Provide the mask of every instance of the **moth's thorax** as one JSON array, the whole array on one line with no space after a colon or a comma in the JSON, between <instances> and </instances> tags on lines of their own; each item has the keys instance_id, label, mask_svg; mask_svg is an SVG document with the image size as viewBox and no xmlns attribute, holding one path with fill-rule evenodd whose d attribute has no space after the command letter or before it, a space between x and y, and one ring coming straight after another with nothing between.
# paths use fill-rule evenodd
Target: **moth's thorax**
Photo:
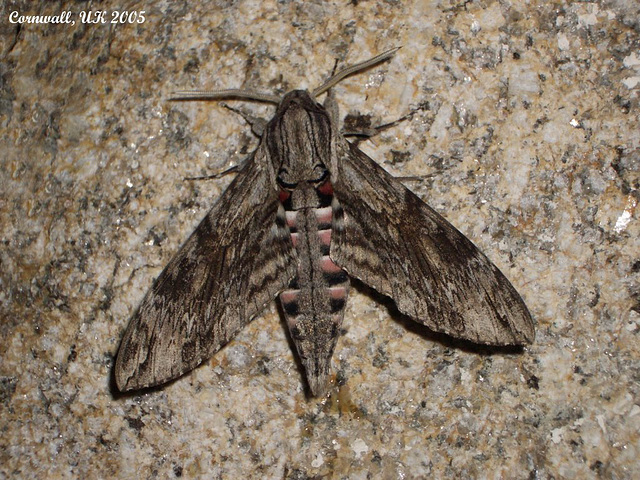
<instances>
[{"instance_id":1,"label":"moth's thorax","mask_svg":"<svg viewBox=\"0 0 640 480\"><path fill-rule=\"evenodd\" d=\"M316 185L325 180L328 174L327 166L331 159L331 122L327 111L312 99L308 92L300 90L295 90L285 95L274 117L269 123L265 132L265 139L271 160L277 171L277 179L281 188L293 190L301 181Z\"/></svg>"}]
</instances>

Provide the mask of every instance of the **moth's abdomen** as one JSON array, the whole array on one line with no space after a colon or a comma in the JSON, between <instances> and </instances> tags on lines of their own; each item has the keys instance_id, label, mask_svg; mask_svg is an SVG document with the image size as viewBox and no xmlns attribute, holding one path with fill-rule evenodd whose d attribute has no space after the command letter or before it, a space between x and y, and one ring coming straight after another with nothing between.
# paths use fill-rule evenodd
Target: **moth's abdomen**
<instances>
[{"instance_id":1,"label":"moth's abdomen","mask_svg":"<svg viewBox=\"0 0 640 480\"><path fill-rule=\"evenodd\" d=\"M300 315L299 301L300 292L305 289L311 292L317 290L328 298L331 313L342 318L349 284L348 274L332 261L329 255L330 247L332 210L330 206L316 209L306 209L287 212L287 224L290 228L292 241L300 260L298 274L291 282L288 290L281 293L281 300L286 313L293 316ZM302 223L307 227L315 228L313 217L310 222L306 215L315 216L318 229L309 231L305 228L301 232L297 226Z\"/></svg>"},{"instance_id":2,"label":"moth's abdomen","mask_svg":"<svg viewBox=\"0 0 640 480\"><path fill-rule=\"evenodd\" d=\"M331 205L332 198L325 193L331 189L328 181L314 192L292 191L291 196L298 194L305 198L316 198L312 205L293 209L294 202L284 201L286 220L299 263L297 273L287 289L279 295L291 336L296 346L301 360L304 365L309 385L314 396L320 395L326 390L331 359L340 331L348 294L349 278L345 271L335 264L329 256L331 242L333 213ZM288 200L287 191L281 198ZM317 196L308 194L317 192Z\"/></svg>"}]
</instances>

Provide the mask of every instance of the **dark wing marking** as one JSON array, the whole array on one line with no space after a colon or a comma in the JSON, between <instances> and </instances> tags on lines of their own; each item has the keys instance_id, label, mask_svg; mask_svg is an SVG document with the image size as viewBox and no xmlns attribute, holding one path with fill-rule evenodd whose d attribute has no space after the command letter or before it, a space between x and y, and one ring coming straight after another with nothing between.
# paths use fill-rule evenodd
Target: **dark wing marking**
<instances>
[{"instance_id":1,"label":"dark wing marking","mask_svg":"<svg viewBox=\"0 0 640 480\"><path fill-rule=\"evenodd\" d=\"M340 144L339 151L338 170L332 177L335 194L343 210L343 215L335 215L330 257L352 276L392 298L400 311L433 330L478 343L504 345L532 343L534 336L534 327L532 319L522 299L507 279L470 240L356 147L349 144Z\"/></svg>"},{"instance_id":2,"label":"dark wing marking","mask_svg":"<svg viewBox=\"0 0 640 480\"><path fill-rule=\"evenodd\" d=\"M158 385L180 376L210 357L224 345L287 285L296 272L296 258L276 188L270 182L269 166L259 149L247 163L214 206L156 280L129 324L120 346L115 369L116 382L121 391Z\"/></svg>"}]
</instances>

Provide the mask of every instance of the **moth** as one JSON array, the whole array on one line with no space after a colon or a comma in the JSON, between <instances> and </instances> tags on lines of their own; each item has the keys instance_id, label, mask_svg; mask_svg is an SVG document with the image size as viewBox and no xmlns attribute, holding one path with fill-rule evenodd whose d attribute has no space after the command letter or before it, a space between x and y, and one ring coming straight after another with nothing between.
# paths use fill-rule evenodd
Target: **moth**
<instances>
[{"instance_id":1,"label":"moth","mask_svg":"<svg viewBox=\"0 0 640 480\"><path fill-rule=\"evenodd\" d=\"M278 104L274 118L256 127L261 134L259 145L239 170L231 184L152 285L129 324L121 342L115 366L116 383L121 392L159 385L181 376L208 359L278 296L312 395L321 396L328 390L331 360L341 328L351 276L394 300L399 311L434 331L480 344L521 345L534 341L534 323L522 299L498 268L465 236L341 134L337 104L330 89L343 78L392 57L397 48L338 72L315 91L293 90L281 97L237 90L177 92L174 99L239 97ZM326 99L322 105L315 98L327 91Z\"/></svg>"}]
</instances>

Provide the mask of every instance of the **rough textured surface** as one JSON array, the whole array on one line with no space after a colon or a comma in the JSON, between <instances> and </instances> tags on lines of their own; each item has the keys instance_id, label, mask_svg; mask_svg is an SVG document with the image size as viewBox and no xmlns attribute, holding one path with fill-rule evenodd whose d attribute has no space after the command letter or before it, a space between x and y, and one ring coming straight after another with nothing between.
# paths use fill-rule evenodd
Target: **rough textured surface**
<instances>
[{"instance_id":1,"label":"rough textured surface","mask_svg":"<svg viewBox=\"0 0 640 480\"><path fill-rule=\"evenodd\" d=\"M0 245L0 477L241 478L430 478L635 478L639 469L640 381L640 230L637 217L640 159L639 101L640 77L640 10L636 2L440 2L412 1L294 2L126 2L127 11L146 10L146 22L137 25L81 24L10 24L9 12L57 14L66 8L57 2L5 2L0 9ZM230 180L188 182L182 178L220 170L240 161L257 143L241 117L214 103L170 103L165 100L173 89L244 87L276 92L319 85L338 59L343 64L362 60L395 45L404 46L390 62L340 83L336 92L351 129L392 121L412 111L414 115L361 147L395 175L416 177L406 183L483 249L519 289L538 324L536 343L521 353L487 350L437 337L396 314L393 306L363 288L352 294L334 359L335 385L329 398L310 401L277 310L272 306L205 365L161 390L125 396L116 395L110 375L121 334L149 285ZM238 104L257 115L269 115L270 106ZM99 7L112 12L123 3L104 1ZM68 2L76 14L85 3Z\"/></svg>"}]
</instances>

